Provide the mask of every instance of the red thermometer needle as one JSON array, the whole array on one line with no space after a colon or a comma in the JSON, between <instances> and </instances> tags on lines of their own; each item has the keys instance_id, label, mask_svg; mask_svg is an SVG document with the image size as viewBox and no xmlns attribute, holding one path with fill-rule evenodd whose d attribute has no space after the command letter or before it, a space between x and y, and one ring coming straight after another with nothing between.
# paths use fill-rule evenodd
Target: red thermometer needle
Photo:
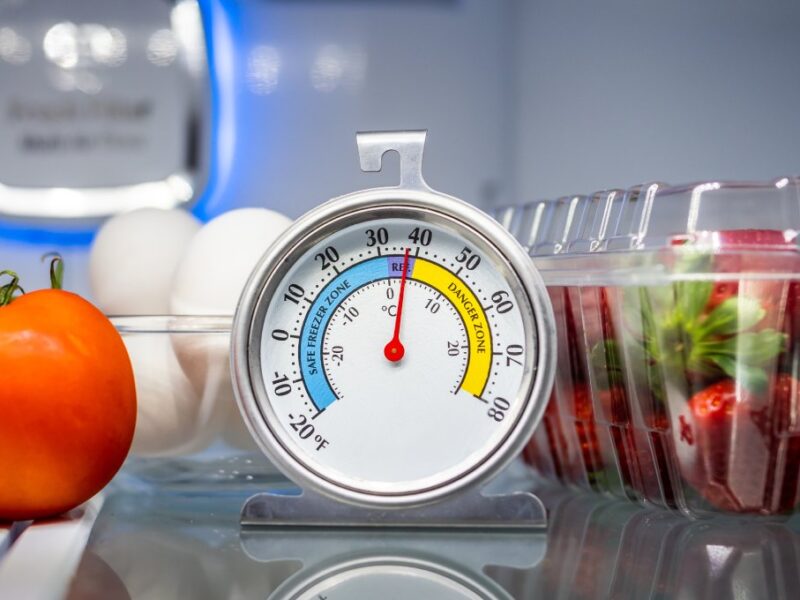
<instances>
[{"instance_id":1,"label":"red thermometer needle","mask_svg":"<svg viewBox=\"0 0 800 600\"><path fill-rule=\"evenodd\" d=\"M387 344L384 349L384 354L387 359L392 362L396 362L402 359L405 351L404 347L399 338L404 299L405 286L406 282L410 249L406 249L404 257L398 303L393 337Z\"/></svg>"}]
</instances>

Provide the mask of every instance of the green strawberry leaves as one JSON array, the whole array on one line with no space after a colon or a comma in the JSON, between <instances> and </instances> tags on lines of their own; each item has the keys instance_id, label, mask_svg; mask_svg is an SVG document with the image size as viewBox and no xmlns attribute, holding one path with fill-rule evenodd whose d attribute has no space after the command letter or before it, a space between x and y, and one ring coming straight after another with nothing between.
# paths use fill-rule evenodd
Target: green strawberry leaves
<instances>
[{"instance_id":1,"label":"green strawberry leaves","mask_svg":"<svg viewBox=\"0 0 800 600\"><path fill-rule=\"evenodd\" d=\"M754 327L763 319L766 313L757 300L739 296L726 299L698 324L699 328L698 332L701 336L718 335L732 335ZM686 322L691 324L692 320Z\"/></svg>"},{"instance_id":2,"label":"green strawberry leaves","mask_svg":"<svg viewBox=\"0 0 800 600\"><path fill-rule=\"evenodd\" d=\"M603 342L598 343L590 350L590 360L593 371L597 376L602 377L607 380L598 382L599 386L604 389L611 389L615 387L623 385L623 375L622 366L617 345L615 340L608 339Z\"/></svg>"},{"instance_id":3,"label":"green strawberry leaves","mask_svg":"<svg viewBox=\"0 0 800 600\"><path fill-rule=\"evenodd\" d=\"M763 364L774 358L783 350L787 335L768 329L757 332L748 332L718 340L702 341L697 344L698 353L709 356L730 356L736 358L743 364L752 364L756 365Z\"/></svg>"},{"instance_id":4,"label":"green strawberry leaves","mask_svg":"<svg viewBox=\"0 0 800 600\"><path fill-rule=\"evenodd\" d=\"M726 299L709 313L694 320L685 322L684 327L692 344L687 364L688 368L702 374L713 376L719 371L730 377L737 379L745 388L757 392L766 388L768 380L766 366L785 349L787 336L773 329L750 331L764 319L767 313L758 300L739 295Z\"/></svg>"},{"instance_id":5,"label":"green strawberry leaves","mask_svg":"<svg viewBox=\"0 0 800 600\"><path fill-rule=\"evenodd\" d=\"M697 376L708 378L727 376L737 379L744 387L753 391L763 390L767 384L767 366L785 349L787 336L773 329L753 330L766 316L766 311L758 299L740 295L733 296L722 301L718 306L711 308L709 302L714 291L714 283L709 281L679 281L672 284L673 300L672 305L663 307L657 319L652 313L642 319L653 324L643 341L650 357L661 364L667 374L673 379ZM653 311L649 304L641 302L642 310Z\"/></svg>"},{"instance_id":6,"label":"green strawberry leaves","mask_svg":"<svg viewBox=\"0 0 800 600\"><path fill-rule=\"evenodd\" d=\"M734 357L723 355L714 355L710 357L722 370L727 375L739 381L744 388L756 393L764 391L767 388L768 380L766 372L764 368L753 366L739 361Z\"/></svg>"},{"instance_id":7,"label":"green strawberry leaves","mask_svg":"<svg viewBox=\"0 0 800 600\"><path fill-rule=\"evenodd\" d=\"M727 375L738 380L748 389L755 392L763 391L768 383L765 366L785 349L786 341L786 335L773 330L762 330L764 331L743 333L718 342L705 343L702 347L703 353L712 361Z\"/></svg>"},{"instance_id":8,"label":"green strawberry leaves","mask_svg":"<svg viewBox=\"0 0 800 600\"><path fill-rule=\"evenodd\" d=\"M713 283L708 281L698 282L683 282L679 281L674 284L675 292L675 306L677 314L681 321L687 323L693 322L700 316L704 309L713 290Z\"/></svg>"}]
</instances>

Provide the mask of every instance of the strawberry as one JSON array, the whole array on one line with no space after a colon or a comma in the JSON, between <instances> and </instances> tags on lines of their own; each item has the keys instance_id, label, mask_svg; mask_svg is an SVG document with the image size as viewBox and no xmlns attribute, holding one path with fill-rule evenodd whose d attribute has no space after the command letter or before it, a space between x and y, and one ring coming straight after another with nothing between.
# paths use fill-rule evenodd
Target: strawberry
<instances>
[{"instance_id":1,"label":"strawberry","mask_svg":"<svg viewBox=\"0 0 800 600\"><path fill-rule=\"evenodd\" d=\"M523 454L523 458L543 475L552 474L561 481L578 485L585 484L587 479L584 468L586 452L572 423L576 412L585 412L587 406L583 399L585 392L585 356L582 339L575 321L576 314L569 288L551 286L548 290L558 326L558 356L559 368L556 373L556 381L541 423ZM577 402L573 398L574 394L578 397Z\"/></svg>"},{"instance_id":2,"label":"strawberry","mask_svg":"<svg viewBox=\"0 0 800 600\"><path fill-rule=\"evenodd\" d=\"M585 384L573 387L572 404L574 408L572 424L575 436L578 440L583 469L591 486L599 491L606 491L630 497L632 490L638 489L638 467L636 463L638 452L634 436L633 428L630 423L624 389L617 386L607 389L591 389Z\"/></svg>"},{"instance_id":3,"label":"strawberry","mask_svg":"<svg viewBox=\"0 0 800 600\"><path fill-rule=\"evenodd\" d=\"M555 444L551 441L551 437L548 433L547 420L546 414L531 438L523 449L521 456L523 460L531 466L541 475L547 478L562 481L564 480L563 472Z\"/></svg>"},{"instance_id":4,"label":"strawberry","mask_svg":"<svg viewBox=\"0 0 800 600\"><path fill-rule=\"evenodd\" d=\"M624 384L624 375L617 343L617 325L614 311L617 298L616 290L605 287L584 287L580 293L583 335L590 350L587 366L591 386L574 394L576 403L583 401L580 411L576 411L576 428L582 439L586 464L594 466L601 461L605 474L596 473L593 478L599 480L601 476L611 487L610 491L629 497L647 496L644 488L648 487L650 491L658 486L657 480L655 486L643 484L641 473L646 472L650 481L655 479L651 460L649 467L639 466L640 458L650 459L645 439L638 438L633 425L629 400ZM593 456L600 457L593 465L588 459Z\"/></svg>"},{"instance_id":5,"label":"strawberry","mask_svg":"<svg viewBox=\"0 0 800 600\"><path fill-rule=\"evenodd\" d=\"M587 422L585 415L591 414L591 409L587 402L588 398L585 386L580 386L576 392L577 402L571 404L584 417L579 419L567 417L562 406L558 403L555 390L551 396L540 424L523 452L523 459L542 475L553 477L563 482L580 485L587 483L587 473L590 484L597 479L595 471L602 471L595 428L589 417Z\"/></svg>"},{"instance_id":6,"label":"strawberry","mask_svg":"<svg viewBox=\"0 0 800 600\"><path fill-rule=\"evenodd\" d=\"M673 240L675 261L668 265L676 276L673 284L607 291L606 297L621 303L619 336L606 336L603 349L595 345L590 365L605 367L608 381L619 379L626 372L627 405L642 419L645 429L638 423L632 433L634 456L634 485L645 498L675 507L680 488L672 473L687 471L695 476L683 479L700 482L709 496L721 486L705 484L709 479L720 480L710 449L699 453L696 446L688 449L682 434L702 437L702 444L721 448L721 457L730 445L725 435L740 431L710 425L727 419L695 417L687 405L694 392L708 387L710 396L727 397L720 388L711 388L718 381L732 381L753 399L766 397L770 378L777 370L789 338L781 329L788 284L779 276L773 279L759 279L747 273L788 272L798 259L793 239L779 231L746 230L738 231L703 232ZM717 498L715 505L735 510L745 504ZM800 331L800 287L795 292L798 317L795 322ZM723 462L723 466L745 464L745 457L737 455L733 461ZM614 351L628 363L624 372L618 359L613 357ZM677 458L682 466L692 463L690 469L671 464ZM738 489L746 485L734 480L733 487ZM702 422L702 435L693 430ZM700 412L702 394L695 402ZM733 480L744 476L732 473ZM680 416L673 421L669 414Z\"/></svg>"},{"instance_id":7,"label":"strawberry","mask_svg":"<svg viewBox=\"0 0 800 600\"><path fill-rule=\"evenodd\" d=\"M586 384L573 384L573 392L571 399L572 426L579 445L581 458L585 472L592 487L604 483L604 463L596 426L589 388Z\"/></svg>"},{"instance_id":8,"label":"strawberry","mask_svg":"<svg viewBox=\"0 0 800 600\"><path fill-rule=\"evenodd\" d=\"M768 229L743 229L739 230L700 231L685 235L674 236L671 241L672 246L689 246L706 248L712 250L737 248L738 249L775 249L780 250L795 249L796 232Z\"/></svg>"},{"instance_id":9,"label":"strawberry","mask_svg":"<svg viewBox=\"0 0 800 600\"><path fill-rule=\"evenodd\" d=\"M551 396L539 426L523 452L523 459L535 468L541 475L553 477L562 481L569 481L569 458L570 454L568 444L562 429L558 406L555 398Z\"/></svg>"},{"instance_id":10,"label":"strawberry","mask_svg":"<svg viewBox=\"0 0 800 600\"><path fill-rule=\"evenodd\" d=\"M680 503L678 473L716 508L740 512L784 510L794 501L798 482L796 465L800 462L800 437L775 433L798 419L793 380L786 375L774 376L778 370L796 370L790 358L800 353L783 352L796 339L800 344L800 285L787 283L781 274L795 272L800 262L793 239L780 231L746 230L700 233L677 240L672 284L637 288L563 287L549 289L558 321L559 353L556 389L535 444L528 450L528 460L570 482L586 481L600 491L634 490L647 499L673 507ZM775 278L759 276L775 272Z\"/></svg>"},{"instance_id":11,"label":"strawberry","mask_svg":"<svg viewBox=\"0 0 800 600\"><path fill-rule=\"evenodd\" d=\"M742 281L738 279L739 274L783 271L792 272L797 267L797 257L791 252L796 250L796 233L777 230L747 229L743 230L704 231L673 240L673 245L678 241L683 245L708 251L705 255L714 257L709 265L711 271L720 274L728 273L737 275L737 279L714 281L706 307L709 312L730 298L742 295L757 300L768 314L780 309L779 301L782 295L784 281L780 279L755 280L745 275Z\"/></svg>"},{"instance_id":12,"label":"strawberry","mask_svg":"<svg viewBox=\"0 0 800 600\"><path fill-rule=\"evenodd\" d=\"M706 305L706 310L711 311L727 300L734 297L738 296L739 292L739 285L738 281L720 281L718 282L714 282L709 298Z\"/></svg>"},{"instance_id":13,"label":"strawberry","mask_svg":"<svg viewBox=\"0 0 800 600\"><path fill-rule=\"evenodd\" d=\"M624 386L626 380L620 350L617 324L612 311L620 297L616 289L602 288L591 288L594 301L588 308L584 303L584 325L587 321L586 314L590 308L595 312L596 327L585 326L585 333L591 346L589 369L592 376L595 399L594 424L598 430L597 436L609 438L615 456L610 468L615 467L628 496L632 489L639 497L660 505L675 506L674 485L670 480L664 447L664 433L669 427L664 404L650 391L664 387L658 380L659 369L647 364L641 365L644 356L633 357L637 367L633 380L642 380L639 386L632 380L628 389ZM632 401L641 402L640 413L646 429L633 422ZM594 331L601 331L601 336L591 337ZM584 299L590 294L583 293Z\"/></svg>"},{"instance_id":14,"label":"strawberry","mask_svg":"<svg viewBox=\"0 0 800 600\"><path fill-rule=\"evenodd\" d=\"M673 431L682 476L716 509L738 512L778 513L791 511L797 501L798 471L800 467L800 438L792 434L800 409L800 382L787 374L779 374L771 380L766 389L754 393L732 379L725 379L709 386L693 395L684 410L678 412Z\"/></svg>"}]
</instances>

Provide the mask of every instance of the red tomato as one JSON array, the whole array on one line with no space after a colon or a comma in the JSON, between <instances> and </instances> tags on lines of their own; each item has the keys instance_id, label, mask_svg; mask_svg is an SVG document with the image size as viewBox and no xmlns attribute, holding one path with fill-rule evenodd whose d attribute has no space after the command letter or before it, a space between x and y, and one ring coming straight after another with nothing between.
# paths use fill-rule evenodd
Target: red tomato
<instances>
[{"instance_id":1,"label":"red tomato","mask_svg":"<svg viewBox=\"0 0 800 600\"><path fill-rule=\"evenodd\" d=\"M23 520L59 514L80 504L101 490L120 468L130 448L136 420L136 402L133 372L123 341L113 326L99 310L77 295L59 290L42 290L23 295L0 309L0 520Z\"/></svg>"}]
</instances>

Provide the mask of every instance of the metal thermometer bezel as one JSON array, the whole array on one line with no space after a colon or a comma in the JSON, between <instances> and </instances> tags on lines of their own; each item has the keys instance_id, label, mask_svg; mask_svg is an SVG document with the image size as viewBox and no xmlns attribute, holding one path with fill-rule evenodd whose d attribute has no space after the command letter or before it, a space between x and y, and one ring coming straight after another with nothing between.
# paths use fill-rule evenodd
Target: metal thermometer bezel
<instances>
[{"instance_id":1,"label":"metal thermometer bezel","mask_svg":"<svg viewBox=\"0 0 800 600\"><path fill-rule=\"evenodd\" d=\"M260 448L282 472L299 485L344 502L368 507L397 508L426 504L447 498L488 481L520 453L543 415L552 384L555 364L555 334L554 319L544 283L524 250L512 236L485 213L458 199L435 191L393 187L363 190L330 200L299 219L274 243L255 268L243 292L233 325L231 364L237 401L247 426ZM519 307L525 329L535 335L536 350L526 353L526 362L516 402L525 402L524 407L502 441L464 474L434 487L403 493L369 493L334 482L312 468L285 446L270 424L279 422L261 376L261 341L264 320L272 298L293 263L287 258L303 256L310 248L329 235L353 224L380 218L406 218L449 226L465 238L494 249L501 260L501 267L516 296L529 300Z\"/></svg>"},{"instance_id":2,"label":"metal thermometer bezel","mask_svg":"<svg viewBox=\"0 0 800 600\"><path fill-rule=\"evenodd\" d=\"M461 592L466 591L479 598L500 600L512 598L507 592L489 577L481 573L470 574L463 568L459 569L456 565L435 561L431 556L415 556L400 552L361 555L349 557L345 560L329 560L317 565L309 573L302 569L279 585L274 594L277 600L301 598L310 591L318 592L321 585L341 582L343 577L358 578L364 575L374 575L375 571L382 571L402 569L408 573L431 580L435 577L434 583L443 586L447 584L459 586ZM324 588L323 592L331 592Z\"/></svg>"}]
</instances>

